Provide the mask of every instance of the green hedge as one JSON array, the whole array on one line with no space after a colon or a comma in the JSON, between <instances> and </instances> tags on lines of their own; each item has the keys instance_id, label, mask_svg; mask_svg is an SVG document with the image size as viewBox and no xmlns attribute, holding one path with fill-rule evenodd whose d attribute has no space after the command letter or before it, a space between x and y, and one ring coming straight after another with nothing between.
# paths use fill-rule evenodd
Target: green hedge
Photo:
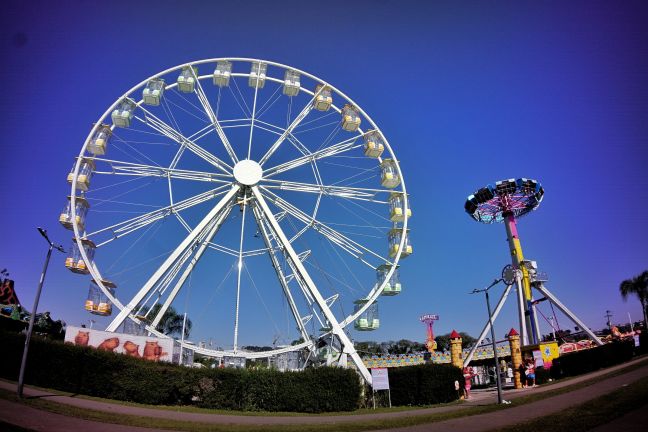
<instances>
[{"instance_id":1,"label":"green hedge","mask_svg":"<svg viewBox=\"0 0 648 432\"><path fill-rule=\"evenodd\" d=\"M551 371L546 369L542 366L535 368L535 383L538 385L544 384L548 382L551 377L550 372Z\"/></svg>"},{"instance_id":2,"label":"green hedge","mask_svg":"<svg viewBox=\"0 0 648 432\"><path fill-rule=\"evenodd\" d=\"M361 387L359 377L354 371L336 368L319 368L296 372L280 372L273 370L218 369L193 369L165 363L155 363L85 347L80 347L33 337L31 342L25 379L26 383L64 391L112 399L157 405L185 405L193 403L206 408L248 410L308 412L351 411L359 406ZM0 333L3 348L0 354L0 377L17 381L24 342L24 336L8 333Z\"/></svg>"},{"instance_id":3,"label":"green hedge","mask_svg":"<svg viewBox=\"0 0 648 432\"><path fill-rule=\"evenodd\" d=\"M459 393L455 388L455 381L459 382L462 389L464 380L461 369L449 364L426 364L389 369L389 376L392 405L427 405L450 402L458 399Z\"/></svg>"},{"instance_id":4,"label":"green hedge","mask_svg":"<svg viewBox=\"0 0 648 432\"><path fill-rule=\"evenodd\" d=\"M559 378L578 375L591 372L603 368L608 367L628 361L632 358L634 349L634 341L623 341L621 342L613 342L602 346L566 354L554 359L550 370L552 378Z\"/></svg>"}]
</instances>

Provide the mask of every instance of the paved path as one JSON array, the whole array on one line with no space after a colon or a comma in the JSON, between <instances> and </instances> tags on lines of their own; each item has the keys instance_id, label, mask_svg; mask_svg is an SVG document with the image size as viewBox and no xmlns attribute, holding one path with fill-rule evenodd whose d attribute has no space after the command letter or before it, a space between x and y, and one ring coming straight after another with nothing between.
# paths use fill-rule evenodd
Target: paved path
<instances>
[{"instance_id":1,"label":"paved path","mask_svg":"<svg viewBox=\"0 0 648 432\"><path fill-rule=\"evenodd\" d=\"M63 396L25 386L25 396L36 397L85 409L116 413L116 417L122 415L131 415L142 417L164 418L182 421L226 425L256 425L305 424L331 424L371 420L390 419L461 410L469 412L471 407L493 404L496 400L496 391L472 391L470 400L462 404L414 410L355 415L307 416L278 416L228 415L184 412L123 405L67 396ZM551 392L555 389L573 385L611 372L645 360L641 358L615 367L556 383L552 385L518 390L508 390L504 392L504 398L513 401L513 406L506 410L406 428L392 429L396 431L434 431L439 430L486 431L551 414L610 392L648 375L648 364L640 365L635 369L621 375L596 382L590 386L521 406L514 407L516 398L532 394ZM153 431L151 429L123 426L96 422L74 418L39 410L14 402L0 400L0 412L4 413L3 421L38 431L54 432L76 430L101 431ZM15 383L0 380L0 388L15 391Z\"/></svg>"}]
</instances>

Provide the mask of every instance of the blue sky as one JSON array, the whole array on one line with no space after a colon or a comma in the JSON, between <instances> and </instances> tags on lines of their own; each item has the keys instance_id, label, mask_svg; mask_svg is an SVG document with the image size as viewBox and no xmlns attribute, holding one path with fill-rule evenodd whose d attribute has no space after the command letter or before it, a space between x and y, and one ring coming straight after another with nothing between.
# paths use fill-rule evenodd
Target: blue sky
<instances>
[{"instance_id":1,"label":"blue sky","mask_svg":"<svg viewBox=\"0 0 648 432\"><path fill-rule=\"evenodd\" d=\"M4 9L0 44L1 56L0 134L4 151L0 163L0 191L3 197L0 267L9 269L23 303L30 309L47 247L34 227L45 226L54 240L69 246L70 233L56 222L69 190L65 177L91 126L121 94L150 75L185 62L214 57L255 57L294 66L328 81L354 99L381 128L399 158L415 213L410 222L415 253L402 263L403 294L380 303L381 328L372 334L353 334L358 340L425 339L425 328L417 318L427 312L441 315L434 332L464 331L476 335L486 319L483 297L468 295L469 290L487 285L509 261L504 227L478 225L463 212L464 199L476 189L501 179L523 177L538 179L546 189L545 199L537 211L518 222L525 256L536 261L551 276L547 287L594 329L605 326L604 310L612 310L614 323L641 318L638 301L623 302L618 293L619 282L648 268L646 201L648 197L646 114L648 110L648 9L640 2L403 2L242 2L67 2L8 2ZM62 255L53 256L40 307L72 325L86 323L92 317L82 310L89 280L65 270ZM516 326L511 300L497 324L498 336ZM562 315L558 317L561 327L573 328ZM257 325L262 328L270 324L260 315Z\"/></svg>"}]
</instances>

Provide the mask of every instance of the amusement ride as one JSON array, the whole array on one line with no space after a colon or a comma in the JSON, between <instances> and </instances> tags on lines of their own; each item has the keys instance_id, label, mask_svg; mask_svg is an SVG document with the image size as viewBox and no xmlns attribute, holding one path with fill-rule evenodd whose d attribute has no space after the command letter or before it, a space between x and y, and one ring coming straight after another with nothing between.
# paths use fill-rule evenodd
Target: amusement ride
<instances>
[{"instance_id":1,"label":"amusement ride","mask_svg":"<svg viewBox=\"0 0 648 432\"><path fill-rule=\"evenodd\" d=\"M199 338L217 340L216 348L199 346L178 338L181 347L207 356L256 359L305 349L314 362L323 345L345 366L348 356L369 384L372 379L349 338L349 329L368 331L380 328L377 304L400 292L399 261L412 253L407 220L411 215L403 174L398 159L385 135L363 109L338 88L309 73L279 63L249 58L216 58L182 64L146 78L118 97L92 126L68 175L71 190L59 222L74 233L66 268L88 277L89 288L85 309L98 316L109 316L105 331L118 332L130 323L151 334L167 338L155 328L171 305L190 316ZM276 340L281 333L285 345L247 349L263 340Z\"/></svg>"},{"instance_id":2,"label":"amusement ride","mask_svg":"<svg viewBox=\"0 0 648 432\"><path fill-rule=\"evenodd\" d=\"M436 314L424 314L419 319L426 327L427 336L426 339L426 347L429 353L433 354L437 347L437 342L435 341L433 327L434 321L437 321L440 317Z\"/></svg>"},{"instance_id":3,"label":"amusement ride","mask_svg":"<svg viewBox=\"0 0 648 432\"><path fill-rule=\"evenodd\" d=\"M544 196L544 189L538 181L532 179L520 178L497 181L494 186L488 185L478 190L467 198L464 209L475 221L487 224L504 223L512 262L502 270L501 278L495 280L493 284L504 282L506 287L494 310L479 336L476 343L464 361L465 367L469 364L477 347L481 344L495 319L501 310L511 290L512 286L516 284L517 298L517 307L522 345L541 343L539 329L537 303L547 300L558 308L578 326L598 345L603 345L602 341L571 311L552 293L546 288L545 283L548 279L546 273L539 272L536 261L526 260L523 254L517 227L517 220L538 208ZM534 298L532 288L544 297Z\"/></svg>"}]
</instances>

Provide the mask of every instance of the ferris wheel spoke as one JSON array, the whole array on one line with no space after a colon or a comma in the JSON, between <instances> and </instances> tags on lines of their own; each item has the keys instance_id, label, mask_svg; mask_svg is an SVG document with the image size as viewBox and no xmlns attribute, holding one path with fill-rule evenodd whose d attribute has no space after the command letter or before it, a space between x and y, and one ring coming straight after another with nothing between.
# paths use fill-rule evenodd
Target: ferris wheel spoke
<instances>
[{"instance_id":1,"label":"ferris wheel spoke","mask_svg":"<svg viewBox=\"0 0 648 432\"><path fill-rule=\"evenodd\" d=\"M255 120L257 100L258 95L259 83L259 79L256 79L255 83L255 87L251 120L249 136L247 159L250 159L251 155L251 151L253 135L254 128L255 124Z\"/></svg>"},{"instance_id":2,"label":"ferris wheel spoke","mask_svg":"<svg viewBox=\"0 0 648 432\"><path fill-rule=\"evenodd\" d=\"M233 168L214 155L204 149L193 141L187 138L181 133L157 117L148 110L139 105L145 115L143 119L137 116L133 116L139 121L157 131L180 145L185 147L193 153L222 171L226 174L230 174Z\"/></svg>"},{"instance_id":3,"label":"ferris wheel spoke","mask_svg":"<svg viewBox=\"0 0 648 432\"><path fill-rule=\"evenodd\" d=\"M104 233L110 233L112 237L101 243L96 244L98 248L117 239L149 225L172 214L174 214L213 199L222 194L227 186L225 185L219 187L183 200L176 203L117 223L94 231L86 234L87 238L92 239Z\"/></svg>"},{"instance_id":4,"label":"ferris wheel spoke","mask_svg":"<svg viewBox=\"0 0 648 432\"><path fill-rule=\"evenodd\" d=\"M342 349L343 353L350 355L356 367L368 383L372 382L371 375L359 356L347 334L344 332L337 319L322 296L297 254L288 240L268 206L263 195L261 193L258 186L252 186L251 191L260 207L261 213L266 220L274 235L284 249L297 272L295 276L302 280L311 295L315 300L325 317L331 326L332 331L339 339L342 345Z\"/></svg>"},{"instance_id":5,"label":"ferris wheel spoke","mask_svg":"<svg viewBox=\"0 0 648 432\"><path fill-rule=\"evenodd\" d=\"M207 230L207 234L201 239L199 248L195 253L172 290L165 300L157 314L151 323L151 327L156 328L162 318L175 299L178 293L185 283L187 279L191 274L195 266L197 265L206 249L209 244L231 212L232 207L228 205L214 221L211 227Z\"/></svg>"},{"instance_id":6,"label":"ferris wheel spoke","mask_svg":"<svg viewBox=\"0 0 648 432\"><path fill-rule=\"evenodd\" d=\"M111 171L105 171L97 170L92 173L96 174L147 177L157 177L200 181L205 182L214 182L227 184L231 184L231 180L223 180L223 178L231 179L231 176L223 174L163 167L100 158L95 158L94 162L105 162L112 168Z\"/></svg>"},{"instance_id":7,"label":"ferris wheel spoke","mask_svg":"<svg viewBox=\"0 0 648 432\"><path fill-rule=\"evenodd\" d=\"M234 163L238 162L238 159L229 140L225 134L223 129L205 93L201 83L193 67L191 70L193 74L197 85L195 91L198 98L209 119L213 125L222 143L230 157Z\"/></svg>"},{"instance_id":8,"label":"ferris wheel spoke","mask_svg":"<svg viewBox=\"0 0 648 432\"><path fill-rule=\"evenodd\" d=\"M374 270L378 266L372 264L365 259L368 254L378 259L381 264L385 263L392 264L382 256L376 253L370 249L351 239L343 234L302 211L267 189L262 188L269 196L268 198L278 207L291 215L295 218L322 235L335 244Z\"/></svg>"},{"instance_id":9,"label":"ferris wheel spoke","mask_svg":"<svg viewBox=\"0 0 648 432\"><path fill-rule=\"evenodd\" d=\"M301 335L304 341L310 341L310 337L296 305L287 280L286 276L283 271L275 252L270 235L270 230L267 228L266 223L259 209L255 206L253 209L253 214L260 232L266 245L268 253L277 276L294 318Z\"/></svg>"},{"instance_id":10,"label":"ferris wheel spoke","mask_svg":"<svg viewBox=\"0 0 648 432\"><path fill-rule=\"evenodd\" d=\"M289 126L285 130L279 138L274 142L270 148L258 163L263 166L264 163L271 157L286 138L291 135L293 130L302 122L311 111L314 107L314 102L316 98L321 92L324 87L321 87L313 96Z\"/></svg>"},{"instance_id":11,"label":"ferris wheel spoke","mask_svg":"<svg viewBox=\"0 0 648 432\"><path fill-rule=\"evenodd\" d=\"M338 186L333 186L287 181L282 180L268 179L269 184L263 184L264 188L271 189L278 189L283 190L318 194L323 193L324 195L338 197L348 199L353 199L378 203L387 204L389 201L377 199L377 195L381 193L394 193L390 190L376 189L354 187Z\"/></svg>"},{"instance_id":12,"label":"ferris wheel spoke","mask_svg":"<svg viewBox=\"0 0 648 432\"><path fill-rule=\"evenodd\" d=\"M264 171L264 179L275 175L298 167L317 160L337 155L364 146L361 144L356 144L356 140L360 137L358 135L317 151L306 155L301 156L295 159L270 168Z\"/></svg>"},{"instance_id":13,"label":"ferris wheel spoke","mask_svg":"<svg viewBox=\"0 0 648 432\"><path fill-rule=\"evenodd\" d=\"M234 185L230 190L208 214L203 219L194 229L178 246L155 272L131 300L119 313L105 330L114 332L142 301L156 285L167 273L186 251L194 246L196 240L206 229L230 203L234 198L240 189L240 185Z\"/></svg>"}]
</instances>

